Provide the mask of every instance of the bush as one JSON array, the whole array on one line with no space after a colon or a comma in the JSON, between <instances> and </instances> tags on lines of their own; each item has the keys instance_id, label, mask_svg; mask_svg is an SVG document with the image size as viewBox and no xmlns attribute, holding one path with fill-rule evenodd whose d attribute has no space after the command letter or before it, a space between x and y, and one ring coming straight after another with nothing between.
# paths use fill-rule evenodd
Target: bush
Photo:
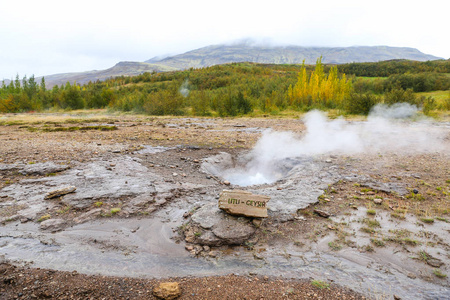
<instances>
[{"instance_id":1,"label":"bush","mask_svg":"<svg viewBox=\"0 0 450 300\"><path fill-rule=\"evenodd\" d=\"M347 112L351 114L359 114L368 115L372 107L379 103L379 99L377 96L370 93L366 93L362 94L358 93L352 93L349 97L344 100L344 107Z\"/></svg>"},{"instance_id":2,"label":"bush","mask_svg":"<svg viewBox=\"0 0 450 300\"><path fill-rule=\"evenodd\" d=\"M403 102L415 105L417 106L419 104L416 95L414 94L412 89L410 89L404 90L400 88L396 88L388 92L384 95L384 103L388 105L391 105L397 103L403 103Z\"/></svg>"}]
</instances>

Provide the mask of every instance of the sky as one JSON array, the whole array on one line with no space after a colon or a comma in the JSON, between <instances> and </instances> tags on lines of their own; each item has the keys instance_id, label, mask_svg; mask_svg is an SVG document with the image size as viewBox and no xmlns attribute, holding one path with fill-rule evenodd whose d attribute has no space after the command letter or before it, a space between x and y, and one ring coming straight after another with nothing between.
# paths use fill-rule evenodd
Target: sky
<instances>
[{"instance_id":1,"label":"sky","mask_svg":"<svg viewBox=\"0 0 450 300\"><path fill-rule=\"evenodd\" d=\"M381 45L416 48L425 53L450 59L450 45L448 16L450 2L443 0L413 1L393 0L366 1L340 0L307 1L299 0L256 1L234 0L221 1L185 0L138 0L116 1L91 0L65 1L43 0L0 0L0 79L10 79L16 76L41 76L62 73L107 69L122 61L144 61L156 56L179 54L209 45L229 43L245 39L252 39L260 43L275 45L321 46L327 47L364 46Z\"/></svg>"}]
</instances>

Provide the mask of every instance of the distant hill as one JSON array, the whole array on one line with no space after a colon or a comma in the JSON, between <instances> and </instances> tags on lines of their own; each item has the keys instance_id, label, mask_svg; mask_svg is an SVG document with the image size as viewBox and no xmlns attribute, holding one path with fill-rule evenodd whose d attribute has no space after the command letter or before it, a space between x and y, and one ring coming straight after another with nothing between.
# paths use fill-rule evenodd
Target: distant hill
<instances>
[{"instance_id":1,"label":"distant hill","mask_svg":"<svg viewBox=\"0 0 450 300\"><path fill-rule=\"evenodd\" d=\"M221 64L236 62L246 62L284 64L300 64L304 59L306 64L314 64L319 56L323 56L322 63L339 64L354 62L373 62L396 59L404 59L422 61L442 59L432 55L425 54L414 48L399 47L377 46L334 47L310 47L290 46L282 47L256 46L243 43L244 44L226 45L215 45L206 47L158 60L154 58L150 60L146 61L155 64L169 66L177 69L198 68Z\"/></svg>"},{"instance_id":2,"label":"distant hill","mask_svg":"<svg viewBox=\"0 0 450 300\"><path fill-rule=\"evenodd\" d=\"M75 83L84 84L90 81L94 82L98 80L101 81L112 77L125 76L133 76L141 74L145 72L162 72L176 70L176 69L168 66L137 62L120 62L111 68L104 70L98 70L74 73L64 73L44 76L45 78L47 88L51 88L55 85L60 85L68 82ZM40 83L41 77L37 77L36 81Z\"/></svg>"}]
</instances>

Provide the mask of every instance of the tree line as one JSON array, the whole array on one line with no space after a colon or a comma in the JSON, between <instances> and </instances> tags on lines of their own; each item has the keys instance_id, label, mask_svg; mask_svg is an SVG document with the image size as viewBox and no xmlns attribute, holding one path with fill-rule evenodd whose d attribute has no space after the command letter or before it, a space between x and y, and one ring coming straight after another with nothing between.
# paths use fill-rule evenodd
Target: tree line
<instances>
[{"instance_id":1,"label":"tree line","mask_svg":"<svg viewBox=\"0 0 450 300\"><path fill-rule=\"evenodd\" d=\"M243 63L236 63L197 69L159 73L145 73L132 77L122 76L103 81L91 82L84 85L67 83L47 89L44 77L38 84L33 76L20 80L18 76L7 85L3 82L0 91L0 112L41 111L51 109L74 109L107 108L112 110L127 111L157 115L235 116L256 113L268 113L275 114L288 109L302 111L313 109L337 109L345 113L366 114L375 103L411 102L421 107L431 103L430 99L416 96L415 92L446 90L450 88L449 66L449 61L425 62L395 61L338 65L323 65L320 57L315 65L286 65ZM433 108L450 109L450 99L442 105Z\"/></svg>"}]
</instances>

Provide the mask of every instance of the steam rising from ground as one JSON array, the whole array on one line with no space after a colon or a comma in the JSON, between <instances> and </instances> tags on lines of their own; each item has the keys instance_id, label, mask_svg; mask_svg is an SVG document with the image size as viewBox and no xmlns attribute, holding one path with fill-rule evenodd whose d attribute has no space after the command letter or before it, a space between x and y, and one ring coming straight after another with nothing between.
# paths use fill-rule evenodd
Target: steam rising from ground
<instances>
[{"instance_id":1,"label":"steam rising from ground","mask_svg":"<svg viewBox=\"0 0 450 300\"><path fill-rule=\"evenodd\" d=\"M247 154L239 159L242 163L240 167L224 170L224 177L232 183L244 186L267 183L272 183L280 179L285 175L280 170L286 169L286 161L301 157L330 154L384 153L388 152L405 153L411 153L437 151L446 151L444 145L444 139L448 131L426 120L415 122L404 119L417 116L417 107L407 104L402 104L389 107L381 105L375 107L365 122L348 122L343 119L329 120L323 112L313 111L305 115L303 119L307 130L302 136L298 136L291 132L277 132L269 130L265 131L253 149Z\"/></svg>"}]
</instances>

